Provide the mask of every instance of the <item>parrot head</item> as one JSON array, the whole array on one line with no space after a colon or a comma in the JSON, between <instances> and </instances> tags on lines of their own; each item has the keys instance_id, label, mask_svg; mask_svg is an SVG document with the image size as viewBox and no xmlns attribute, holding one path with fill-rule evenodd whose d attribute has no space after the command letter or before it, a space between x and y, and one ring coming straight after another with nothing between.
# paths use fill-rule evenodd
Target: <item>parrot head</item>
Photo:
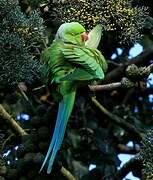
<instances>
[{"instance_id":1,"label":"parrot head","mask_svg":"<svg viewBox=\"0 0 153 180\"><path fill-rule=\"evenodd\" d=\"M68 23L65 23L60 26L56 34L55 39L55 40L59 40L58 39L63 41L69 43L80 45L84 44L88 39L88 34L87 34L85 29L82 25L77 22L72 22Z\"/></svg>"}]
</instances>

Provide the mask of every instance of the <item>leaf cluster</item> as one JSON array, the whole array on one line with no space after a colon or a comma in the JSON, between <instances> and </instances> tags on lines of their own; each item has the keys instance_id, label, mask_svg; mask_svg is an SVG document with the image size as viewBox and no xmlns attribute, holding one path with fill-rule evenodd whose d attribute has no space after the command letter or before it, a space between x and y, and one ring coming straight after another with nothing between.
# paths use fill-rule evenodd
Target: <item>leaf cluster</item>
<instances>
[{"instance_id":1,"label":"leaf cluster","mask_svg":"<svg viewBox=\"0 0 153 180\"><path fill-rule=\"evenodd\" d=\"M131 42L135 41L141 37L141 33L140 32L143 28L144 27L146 22L149 18L147 11L147 8L143 6L139 7L138 6L138 5L133 6L131 0L115 0L117 1L109 0L101 0L103 1L97 0L92 1L90 0L68 0L61 4L60 3L55 5L51 4L50 8L50 12L52 16L56 18L58 21L65 22L77 21L84 25L88 30L92 29L93 27L94 26L100 23L103 27L107 34L108 33L113 33L117 39L121 44L127 44Z\"/></svg>"},{"instance_id":2,"label":"leaf cluster","mask_svg":"<svg viewBox=\"0 0 153 180\"><path fill-rule=\"evenodd\" d=\"M143 174L146 174L146 176L151 173L153 172L153 129L150 129L146 134L142 142L143 145L140 152L140 155L143 160L144 167L143 172Z\"/></svg>"},{"instance_id":3,"label":"leaf cluster","mask_svg":"<svg viewBox=\"0 0 153 180\"><path fill-rule=\"evenodd\" d=\"M4 0L0 0L0 55L1 53L0 62L0 85L11 85L27 79L31 80L38 76L39 72L40 65L36 60L39 53L39 49L41 49L43 44L43 21L40 17L39 13L37 11L33 11L29 17L22 13L19 5L17 1L8 0L8 1Z\"/></svg>"}]
</instances>

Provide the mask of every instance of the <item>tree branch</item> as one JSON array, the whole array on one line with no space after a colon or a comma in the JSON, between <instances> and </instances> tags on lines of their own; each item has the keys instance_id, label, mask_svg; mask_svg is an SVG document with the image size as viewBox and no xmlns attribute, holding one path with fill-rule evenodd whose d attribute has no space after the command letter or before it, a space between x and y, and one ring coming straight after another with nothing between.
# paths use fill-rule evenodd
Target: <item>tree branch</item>
<instances>
[{"instance_id":1,"label":"tree branch","mask_svg":"<svg viewBox=\"0 0 153 180\"><path fill-rule=\"evenodd\" d=\"M116 176L115 174L115 179L119 180L124 178L129 172L135 169L139 169L136 167L140 167L142 163L142 162L138 155L134 156L136 157L130 159L127 163L125 163L121 169L117 171Z\"/></svg>"},{"instance_id":2,"label":"tree branch","mask_svg":"<svg viewBox=\"0 0 153 180\"><path fill-rule=\"evenodd\" d=\"M76 178L69 172L71 171L69 171L65 168L62 166L61 170L60 170L63 176L67 178L69 180L76 180Z\"/></svg>"},{"instance_id":3,"label":"tree branch","mask_svg":"<svg viewBox=\"0 0 153 180\"><path fill-rule=\"evenodd\" d=\"M90 86L89 84L89 88L91 91L95 91L106 90L110 90L115 89L121 86L122 85L121 82L115 82L117 83L112 83L104 85L94 85Z\"/></svg>"},{"instance_id":4,"label":"tree branch","mask_svg":"<svg viewBox=\"0 0 153 180\"><path fill-rule=\"evenodd\" d=\"M123 144L118 144L117 149L118 153L129 154L135 154L139 152L140 151L140 147L139 146L133 147L129 147Z\"/></svg>"},{"instance_id":5,"label":"tree branch","mask_svg":"<svg viewBox=\"0 0 153 180\"><path fill-rule=\"evenodd\" d=\"M101 85L88 85L88 86L91 91L95 91L108 90L112 90L118 88L122 86L122 79L121 82L117 82ZM153 64L149 65L148 67L144 67L146 71L151 73L152 71L153 73Z\"/></svg>"},{"instance_id":6,"label":"tree branch","mask_svg":"<svg viewBox=\"0 0 153 180\"><path fill-rule=\"evenodd\" d=\"M150 73L153 72L153 64L150 64L147 68L150 72Z\"/></svg>"},{"instance_id":7,"label":"tree branch","mask_svg":"<svg viewBox=\"0 0 153 180\"><path fill-rule=\"evenodd\" d=\"M142 140L142 136L140 132L132 125L129 123L124 121L123 119L116 115L110 112L97 101L95 97L90 98L92 99L92 101L100 111L109 117L113 123L118 125L122 128L127 132L129 133L129 134L132 138L133 139L138 142L140 142Z\"/></svg>"},{"instance_id":8,"label":"tree branch","mask_svg":"<svg viewBox=\"0 0 153 180\"><path fill-rule=\"evenodd\" d=\"M148 59L152 58L153 54L153 46L147 49L139 55L135 57L123 65L121 65L118 67L114 69L110 72L106 74L105 79L104 78L105 83L110 82L111 82L118 79L122 77L123 74L125 69L127 66L132 64L141 65L147 61L148 61Z\"/></svg>"},{"instance_id":9,"label":"tree branch","mask_svg":"<svg viewBox=\"0 0 153 180\"><path fill-rule=\"evenodd\" d=\"M12 119L14 118L10 116L12 115L8 114L8 113L0 103L0 116L2 116L10 126L12 130L13 130L15 134L22 136L27 135L27 133L23 130L25 129L21 129L23 128L17 123L15 119Z\"/></svg>"},{"instance_id":10,"label":"tree branch","mask_svg":"<svg viewBox=\"0 0 153 180\"><path fill-rule=\"evenodd\" d=\"M1 154L0 155L0 179L2 179L3 175L4 177L7 172L7 168L5 164L4 160Z\"/></svg>"}]
</instances>

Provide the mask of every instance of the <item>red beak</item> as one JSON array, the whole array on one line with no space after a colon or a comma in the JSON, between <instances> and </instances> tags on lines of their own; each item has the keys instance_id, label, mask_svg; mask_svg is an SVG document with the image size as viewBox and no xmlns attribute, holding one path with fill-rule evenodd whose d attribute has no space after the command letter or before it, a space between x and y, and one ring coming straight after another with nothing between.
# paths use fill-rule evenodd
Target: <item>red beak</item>
<instances>
[{"instance_id":1,"label":"red beak","mask_svg":"<svg viewBox=\"0 0 153 180\"><path fill-rule=\"evenodd\" d=\"M88 40L88 38L89 38L87 33L85 32L84 31L81 35L81 39L83 42Z\"/></svg>"}]
</instances>

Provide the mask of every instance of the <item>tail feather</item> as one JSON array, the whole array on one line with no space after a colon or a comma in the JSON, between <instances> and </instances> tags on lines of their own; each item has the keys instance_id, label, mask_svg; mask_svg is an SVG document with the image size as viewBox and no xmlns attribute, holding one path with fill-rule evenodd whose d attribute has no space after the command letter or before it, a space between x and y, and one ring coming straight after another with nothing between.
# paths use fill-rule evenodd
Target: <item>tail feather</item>
<instances>
[{"instance_id":1,"label":"tail feather","mask_svg":"<svg viewBox=\"0 0 153 180\"><path fill-rule=\"evenodd\" d=\"M55 126L54 131L50 145L48 149L48 151L41 167L39 171L39 174L41 172L45 165L48 159L49 158L53 148L56 140L59 133L59 129L61 122L62 118L61 120L60 116L63 116L64 111L62 111L63 107L63 100L59 103L58 112L57 118Z\"/></svg>"},{"instance_id":2,"label":"tail feather","mask_svg":"<svg viewBox=\"0 0 153 180\"><path fill-rule=\"evenodd\" d=\"M51 143L48 150L47 154L40 170L41 173L41 171L46 163L47 163L48 159L49 159L47 171L48 175L51 172L53 163L56 156L57 152L59 149L63 140L67 123L72 110L75 98L75 96L76 92L74 91L66 95L64 95L63 100L60 102L58 112L55 128L51 142Z\"/></svg>"},{"instance_id":3,"label":"tail feather","mask_svg":"<svg viewBox=\"0 0 153 180\"><path fill-rule=\"evenodd\" d=\"M66 126L68 118L67 117L65 113L66 113L66 105L63 110L64 114L63 112L65 120L62 122L62 120L59 128L59 134L57 136L56 141L53 148L51 156L48 163L47 173L49 174L51 171L54 160L56 156L56 154L60 146L59 141L60 143L60 138L65 135L63 133L65 132L62 132L63 126Z\"/></svg>"}]
</instances>

